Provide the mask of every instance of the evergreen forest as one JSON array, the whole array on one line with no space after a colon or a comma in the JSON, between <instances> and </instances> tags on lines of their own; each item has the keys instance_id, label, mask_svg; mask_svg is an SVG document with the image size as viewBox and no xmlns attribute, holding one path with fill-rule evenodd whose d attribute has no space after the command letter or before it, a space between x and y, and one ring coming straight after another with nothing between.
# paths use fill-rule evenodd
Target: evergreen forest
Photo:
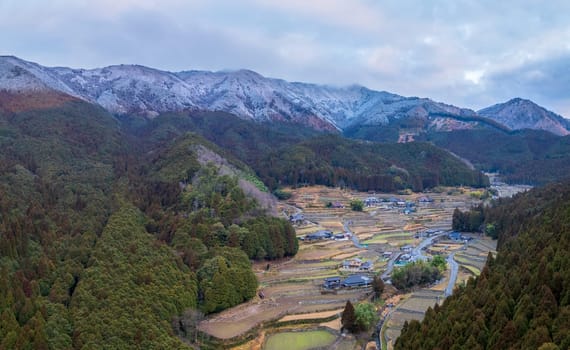
<instances>
[{"instance_id":1,"label":"evergreen forest","mask_svg":"<svg viewBox=\"0 0 570 350\"><path fill-rule=\"evenodd\" d=\"M458 287L444 303L428 310L422 322L414 321L407 323L395 345L396 349L569 349L570 342L570 182L566 181L537 188L509 199L500 199L491 206L475 208L471 211L454 215L454 225L460 225L456 222L473 216L482 222L477 227L498 238L498 253L496 257L489 255L487 262L479 277L469 280L464 286Z\"/></svg>"}]
</instances>

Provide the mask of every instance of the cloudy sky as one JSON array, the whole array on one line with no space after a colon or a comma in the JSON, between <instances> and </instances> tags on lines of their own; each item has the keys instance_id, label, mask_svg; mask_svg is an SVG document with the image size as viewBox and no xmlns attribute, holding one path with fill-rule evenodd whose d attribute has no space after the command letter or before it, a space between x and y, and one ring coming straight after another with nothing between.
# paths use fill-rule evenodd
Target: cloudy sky
<instances>
[{"instance_id":1,"label":"cloudy sky","mask_svg":"<svg viewBox=\"0 0 570 350\"><path fill-rule=\"evenodd\" d=\"M289 80L338 85L358 84L407 96L422 96L468 108L477 109L515 97L528 98L566 117L570 117L570 0L475 1L469 0L152 0L0 0L0 54L13 55L48 66L68 66L76 68L92 68L121 63L135 63L171 71L195 69L212 70L248 68L267 76Z\"/></svg>"}]
</instances>

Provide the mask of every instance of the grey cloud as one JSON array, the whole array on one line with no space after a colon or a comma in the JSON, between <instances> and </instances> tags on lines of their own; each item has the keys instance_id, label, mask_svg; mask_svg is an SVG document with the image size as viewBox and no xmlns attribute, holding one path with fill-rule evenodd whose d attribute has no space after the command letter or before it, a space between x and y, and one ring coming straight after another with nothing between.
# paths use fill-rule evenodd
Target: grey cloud
<instances>
[{"instance_id":1,"label":"grey cloud","mask_svg":"<svg viewBox=\"0 0 570 350\"><path fill-rule=\"evenodd\" d=\"M153 1L122 1L119 10L107 11L103 6L97 11L90 11L97 6L80 0L71 7L67 1L46 2L29 0L0 2L0 38L2 54L12 54L47 65L63 65L88 68L121 63L136 63L167 70L204 69L213 70L248 68L269 76L291 80L342 85L356 83L377 89L408 95L424 96L470 108L479 108L517 96L531 98L544 105L570 111L570 99L567 93L570 79L569 24L570 2L564 0L543 2L534 0L506 1L435 0L429 1L322 1L329 6L339 3L339 8L321 10L308 2L298 1L288 5L255 0L237 3L232 1L163 1L157 6L146 6ZM465 79L466 72L484 71L479 85ZM365 25L358 25L358 18L342 18L343 10L349 16L366 10ZM345 9L356 3L354 14Z\"/></svg>"},{"instance_id":2,"label":"grey cloud","mask_svg":"<svg viewBox=\"0 0 570 350\"><path fill-rule=\"evenodd\" d=\"M558 101L566 101L570 100L570 92L568 88L570 85L570 52L568 54L546 59L541 61L528 64L513 70L500 73L489 77L488 81L489 87L487 93L505 99L517 96L531 99L538 103L547 107L551 105L556 106L560 109L557 113L566 114L569 110L568 106L561 106ZM563 115L566 117L570 117L570 115Z\"/></svg>"}]
</instances>

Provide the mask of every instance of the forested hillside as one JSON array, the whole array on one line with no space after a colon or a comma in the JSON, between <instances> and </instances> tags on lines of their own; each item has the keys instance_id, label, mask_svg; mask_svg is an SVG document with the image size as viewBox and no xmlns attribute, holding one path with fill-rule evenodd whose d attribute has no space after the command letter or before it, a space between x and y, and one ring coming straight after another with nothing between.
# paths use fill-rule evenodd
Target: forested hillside
<instances>
[{"instance_id":1,"label":"forested hillside","mask_svg":"<svg viewBox=\"0 0 570 350\"><path fill-rule=\"evenodd\" d=\"M470 129L449 131L423 130L420 125L415 125L413 119L400 120L398 124L391 124L379 126L365 125L346 129L343 134L351 138L382 142L397 142L402 129L410 130L415 141L430 142L437 146L448 150L469 161L479 170L486 172L500 172L502 181L509 183L520 184L541 185L564 179L570 171L570 136L559 136L546 131L536 130L522 130L512 131L498 125L487 124L486 128L479 127Z\"/></svg>"},{"instance_id":2,"label":"forested hillside","mask_svg":"<svg viewBox=\"0 0 570 350\"><path fill-rule=\"evenodd\" d=\"M222 151L196 135L183 136L174 142L145 145L145 140L131 136L115 118L100 108L80 101L67 99L56 103L35 103L46 107L41 109L25 108L27 101L17 101L18 109L2 109L0 116L0 327L0 349L91 349L104 347L177 348L186 346L174 336L171 321L187 308L196 308L205 313L216 312L245 301L256 294L257 281L251 269L250 259L273 259L296 254L297 244L293 229L287 221L268 216L253 198L246 195L235 175L222 173L219 167L198 159L201 151L215 154ZM253 172L237 159L225 161L255 183Z\"/></svg>"},{"instance_id":3,"label":"forested hillside","mask_svg":"<svg viewBox=\"0 0 570 350\"><path fill-rule=\"evenodd\" d=\"M440 185L459 185L484 186L488 185L488 180L478 172L470 170L465 164L448 153L427 143L395 144L367 142L347 139L336 134L318 133L313 130L298 126L294 128L287 124L263 124L245 121L225 113L193 112L184 114L164 114L148 122L129 122L131 133L143 138L149 142L166 142L186 131L191 131L201 135L251 167L271 190L282 186L319 185L347 187L364 191L372 190L389 192L408 188L418 191Z\"/></svg>"},{"instance_id":4,"label":"forested hillside","mask_svg":"<svg viewBox=\"0 0 570 350\"><path fill-rule=\"evenodd\" d=\"M507 200L501 200L492 207L483 210L485 230L499 236L498 254L496 258L489 257L486 266L479 277L471 280L464 286L457 289L442 305L429 310L422 322L413 321L406 325L396 343L396 349L569 349L570 342L570 182L566 181L530 191Z\"/></svg>"},{"instance_id":5,"label":"forested hillside","mask_svg":"<svg viewBox=\"0 0 570 350\"><path fill-rule=\"evenodd\" d=\"M555 181L559 181L567 177L570 172L570 137L562 137L544 131L526 130L507 133L490 129L485 130L465 130L442 133L432 133L426 136L426 140L430 141L438 146L449 150L469 160L480 170L494 172L500 172L502 180L512 183L540 185Z\"/></svg>"},{"instance_id":6,"label":"forested hillside","mask_svg":"<svg viewBox=\"0 0 570 350\"><path fill-rule=\"evenodd\" d=\"M427 143L384 144L346 139L340 136L326 135L305 140L289 147L282 147L269 153L256 168L260 177L265 180L271 188L281 185L320 185L349 187L362 191L372 190L388 192L407 188L417 191L441 185L465 185L479 187L488 185L488 179L480 173L470 169L462 162L445 151Z\"/></svg>"}]
</instances>

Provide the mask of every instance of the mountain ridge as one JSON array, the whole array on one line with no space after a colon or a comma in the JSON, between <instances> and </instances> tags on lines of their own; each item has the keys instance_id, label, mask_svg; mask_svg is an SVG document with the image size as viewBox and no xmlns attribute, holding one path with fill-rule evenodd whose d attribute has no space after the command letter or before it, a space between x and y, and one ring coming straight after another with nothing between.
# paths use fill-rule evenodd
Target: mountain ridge
<instances>
[{"instance_id":1,"label":"mountain ridge","mask_svg":"<svg viewBox=\"0 0 570 350\"><path fill-rule=\"evenodd\" d=\"M570 133L570 123L554 123L548 111L541 107L545 112L540 115L547 118L545 122L525 123L512 123L485 113L478 113L472 110L434 101L428 98L406 97L384 91L377 91L358 85L339 87L298 82L288 82L282 79L268 78L248 69L215 72L194 70L170 72L139 65L124 64L92 69L76 69L64 67L46 67L11 56L0 56L0 89L11 91L36 91L55 90L100 105L112 113L122 115L139 115L150 118L165 112L193 110L219 111L234 114L241 118L264 122L279 121L305 125L318 130L341 131L358 126L385 126L403 120L420 121L418 125L424 130L448 131L486 127L500 127L495 124L541 128L560 134Z\"/></svg>"},{"instance_id":2,"label":"mountain ridge","mask_svg":"<svg viewBox=\"0 0 570 350\"><path fill-rule=\"evenodd\" d=\"M478 111L479 114L503 124L512 129L529 129L546 130L558 135L563 136L570 134L569 128L570 122L561 116L544 108L529 100L517 97L503 103L496 104Z\"/></svg>"}]
</instances>

